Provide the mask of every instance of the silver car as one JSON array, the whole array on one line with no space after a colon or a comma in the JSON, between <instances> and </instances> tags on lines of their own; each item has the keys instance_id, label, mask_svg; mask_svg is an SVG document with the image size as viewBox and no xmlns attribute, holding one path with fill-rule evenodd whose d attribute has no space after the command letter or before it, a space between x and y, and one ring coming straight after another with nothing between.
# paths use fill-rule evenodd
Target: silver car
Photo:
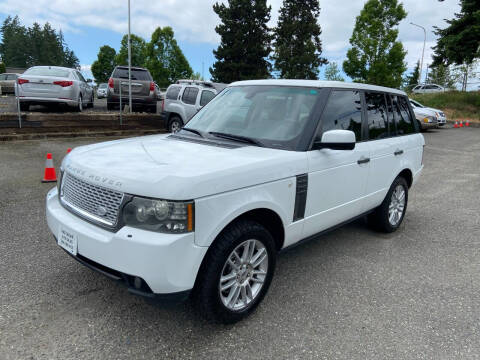
<instances>
[{"instance_id":1,"label":"silver car","mask_svg":"<svg viewBox=\"0 0 480 360\"><path fill-rule=\"evenodd\" d=\"M444 112L441 110L433 108L427 107L423 105L417 101L410 99L409 99L413 109L415 110L416 108L423 109L427 109L432 111L435 112L435 116L437 117L439 126L443 126L447 123L447 118Z\"/></svg>"},{"instance_id":2,"label":"silver car","mask_svg":"<svg viewBox=\"0 0 480 360\"><path fill-rule=\"evenodd\" d=\"M102 83L98 86L97 93L97 98L99 99L106 98L107 96L108 84L106 83Z\"/></svg>"},{"instance_id":3,"label":"silver car","mask_svg":"<svg viewBox=\"0 0 480 360\"><path fill-rule=\"evenodd\" d=\"M30 105L60 104L64 104L69 106L80 112L87 107L93 107L94 97L94 91L90 84L91 80L87 81L78 70L64 67L46 66L34 66L25 71L17 80L20 105L22 111L28 111Z\"/></svg>"}]
</instances>

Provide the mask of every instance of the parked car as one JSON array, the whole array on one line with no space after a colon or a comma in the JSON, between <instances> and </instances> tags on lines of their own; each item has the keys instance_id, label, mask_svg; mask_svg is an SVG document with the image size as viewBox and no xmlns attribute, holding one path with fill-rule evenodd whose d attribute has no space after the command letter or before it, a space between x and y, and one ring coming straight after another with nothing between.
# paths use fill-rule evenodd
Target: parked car
<instances>
[{"instance_id":1,"label":"parked car","mask_svg":"<svg viewBox=\"0 0 480 360\"><path fill-rule=\"evenodd\" d=\"M204 106L210 102L214 97L226 87L226 84L216 83L204 81L188 80L179 80L174 84L170 85L167 90L163 104L162 114L162 118L165 128L171 132L177 132Z\"/></svg>"},{"instance_id":2,"label":"parked car","mask_svg":"<svg viewBox=\"0 0 480 360\"><path fill-rule=\"evenodd\" d=\"M445 92L445 88L439 85L433 84L427 84L423 85L418 85L413 88L413 93L419 94L428 93Z\"/></svg>"},{"instance_id":3,"label":"parked car","mask_svg":"<svg viewBox=\"0 0 480 360\"><path fill-rule=\"evenodd\" d=\"M407 95L399 90L362 84L298 80L258 80L233 83L198 113L177 134L165 134L79 147L70 152L61 163L59 185L48 192L46 202L47 223L59 246L82 264L126 285L132 293L150 298L179 300L191 295L201 314L216 321L232 323L249 315L263 299L272 280L278 252L354 219L368 215L368 221L376 229L386 232L398 230L405 216L409 190L418 178L423 168L424 138L419 132ZM306 273L306 281L314 275Z\"/></svg>"},{"instance_id":4,"label":"parked car","mask_svg":"<svg viewBox=\"0 0 480 360\"><path fill-rule=\"evenodd\" d=\"M90 78L88 82L78 70L69 68L52 66L35 66L30 68L20 75L17 80L20 105L22 111L28 111L30 105L63 104L72 107L77 111L81 111L86 107L93 107L94 101L94 94Z\"/></svg>"},{"instance_id":5,"label":"parked car","mask_svg":"<svg viewBox=\"0 0 480 360\"><path fill-rule=\"evenodd\" d=\"M155 88L155 84L149 70L139 67L131 67L132 107L152 112L156 112L156 106L157 98ZM120 105L120 87L121 85L122 103L122 107L129 104L129 100L128 67L124 66L116 66L108 82L107 101L107 109L110 110L119 109Z\"/></svg>"},{"instance_id":6,"label":"parked car","mask_svg":"<svg viewBox=\"0 0 480 360\"><path fill-rule=\"evenodd\" d=\"M443 126L446 124L447 118L444 112L438 109L427 107L423 105L417 101L410 99L409 99L413 109L421 109L425 109L430 110L434 112L436 117L437 117L438 123L439 126Z\"/></svg>"},{"instance_id":7,"label":"parked car","mask_svg":"<svg viewBox=\"0 0 480 360\"><path fill-rule=\"evenodd\" d=\"M107 97L107 93L108 85L107 83L100 83L97 90L97 98L100 99L105 98Z\"/></svg>"},{"instance_id":8,"label":"parked car","mask_svg":"<svg viewBox=\"0 0 480 360\"><path fill-rule=\"evenodd\" d=\"M417 123L420 129L425 131L431 128L438 128L438 119L434 111L424 108L412 107L414 112Z\"/></svg>"},{"instance_id":9,"label":"parked car","mask_svg":"<svg viewBox=\"0 0 480 360\"><path fill-rule=\"evenodd\" d=\"M4 74L0 74L0 82L1 92L2 94L11 93L15 94L15 86L18 76L18 74L12 73L2 73Z\"/></svg>"}]
</instances>

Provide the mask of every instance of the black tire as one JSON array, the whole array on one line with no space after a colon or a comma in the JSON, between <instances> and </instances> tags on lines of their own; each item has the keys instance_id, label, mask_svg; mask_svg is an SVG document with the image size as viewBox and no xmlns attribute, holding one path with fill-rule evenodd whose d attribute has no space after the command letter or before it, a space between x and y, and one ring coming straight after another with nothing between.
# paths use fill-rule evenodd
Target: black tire
<instances>
[{"instance_id":1,"label":"black tire","mask_svg":"<svg viewBox=\"0 0 480 360\"><path fill-rule=\"evenodd\" d=\"M94 106L94 97L93 93L92 93L90 102L87 104L88 109L89 108L93 108Z\"/></svg>"},{"instance_id":2,"label":"black tire","mask_svg":"<svg viewBox=\"0 0 480 360\"><path fill-rule=\"evenodd\" d=\"M115 110L115 107L113 103L107 101L107 109L108 111L112 111Z\"/></svg>"},{"instance_id":3,"label":"black tire","mask_svg":"<svg viewBox=\"0 0 480 360\"><path fill-rule=\"evenodd\" d=\"M387 233L390 233L395 231L399 228L402 223L407 210L408 200L408 186L407 181L402 177L400 176L395 179L390 188L385 198L382 203L373 213L369 214L368 218L368 222L371 227L375 230ZM392 202L392 196L397 186L402 186L405 193L405 200L403 212L399 220L396 224L392 224L389 219L389 207Z\"/></svg>"},{"instance_id":4,"label":"black tire","mask_svg":"<svg viewBox=\"0 0 480 360\"><path fill-rule=\"evenodd\" d=\"M174 116L170 119L168 131L172 133L177 132L182 126L183 128L183 122L179 116Z\"/></svg>"},{"instance_id":5,"label":"black tire","mask_svg":"<svg viewBox=\"0 0 480 360\"><path fill-rule=\"evenodd\" d=\"M238 322L252 313L263 299L269 287L274 273L277 253L274 240L266 228L256 222L249 220L239 220L228 226L217 238L210 248L200 268L192 296L193 302L198 312L209 321L227 324ZM262 243L266 250L268 255L268 268L263 285L258 294L244 309L238 311L234 311L226 307L221 300L219 288L220 277L222 273L225 263L232 252L237 246L250 239L255 239Z\"/></svg>"},{"instance_id":6,"label":"black tire","mask_svg":"<svg viewBox=\"0 0 480 360\"><path fill-rule=\"evenodd\" d=\"M20 111L29 111L30 104L25 102L20 102Z\"/></svg>"}]
</instances>

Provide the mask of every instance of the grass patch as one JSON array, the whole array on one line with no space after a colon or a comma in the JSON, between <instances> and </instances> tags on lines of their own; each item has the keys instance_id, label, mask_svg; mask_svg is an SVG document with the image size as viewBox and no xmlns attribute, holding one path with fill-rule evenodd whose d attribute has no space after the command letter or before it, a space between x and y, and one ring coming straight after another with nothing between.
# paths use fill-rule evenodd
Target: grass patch
<instances>
[{"instance_id":1,"label":"grass patch","mask_svg":"<svg viewBox=\"0 0 480 360\"><path fill-rule=\"evenodd\" d=\"M428 107L430 107L443 110L449 119L457 120L466 119L480 121L480 92L469 92L449 91L451 92L424 94L411 94L410 97Z\"/></svg>"}]
</instances>

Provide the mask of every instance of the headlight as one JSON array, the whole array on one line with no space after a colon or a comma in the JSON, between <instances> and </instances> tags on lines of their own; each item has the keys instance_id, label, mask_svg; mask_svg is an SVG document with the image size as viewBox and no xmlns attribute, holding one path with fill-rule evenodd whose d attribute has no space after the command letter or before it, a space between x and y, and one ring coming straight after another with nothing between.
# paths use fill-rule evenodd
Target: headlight
<instances>
[{"instance_id":1,"label":"headlight","mask_svg":"<svg viewBox=\"0 0 480 360\"><path fill-rule=\"evenodd\" d=\"M183 202L160 200L135 197L123 207L123 218L125 225L147 230L165 233L185 233L194 231L194 201Z\"/></svg>"}]
</instances>

